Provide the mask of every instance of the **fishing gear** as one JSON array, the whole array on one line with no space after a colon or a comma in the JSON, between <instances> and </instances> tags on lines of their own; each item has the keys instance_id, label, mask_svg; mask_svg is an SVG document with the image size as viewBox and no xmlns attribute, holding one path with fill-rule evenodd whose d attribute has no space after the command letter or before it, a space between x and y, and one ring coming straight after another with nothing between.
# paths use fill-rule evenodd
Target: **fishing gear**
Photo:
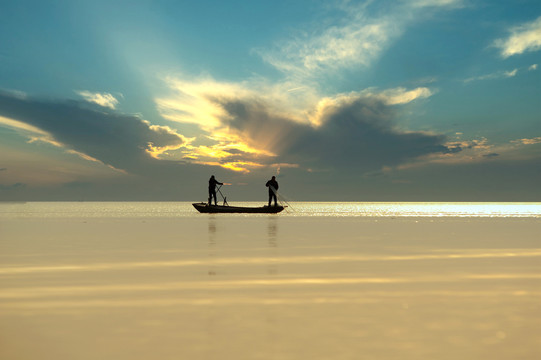
<instances>
[{"instance_id":1,"label":"fishing gear","mask_svg":"<svg viewBox=\"0 0 541 360\"><path fill-rule=\"evenodd\" d=\"M228 202L227 202L226 198L222 193L220 189L221 189L222 185L220 185L217 189L218 193L219 192L223 199L223 206L229 206Z\"/></svg>"},{"instance_id":2,"label":"fishing gear","mask_svg":"<svg viewBox=\"0 0 541 360\"><path fill-rule=\"evenodd\" d=\"M269 186L270 188L274 193L277 197L278 201L279 201L281 206L282 206L285 208L289 208L294 211L296 211L295 210L282 195L278 193L278 192L273 186ZM287 205L285 206L284 206L284 202Z\"/></svg>"}]
</instances>

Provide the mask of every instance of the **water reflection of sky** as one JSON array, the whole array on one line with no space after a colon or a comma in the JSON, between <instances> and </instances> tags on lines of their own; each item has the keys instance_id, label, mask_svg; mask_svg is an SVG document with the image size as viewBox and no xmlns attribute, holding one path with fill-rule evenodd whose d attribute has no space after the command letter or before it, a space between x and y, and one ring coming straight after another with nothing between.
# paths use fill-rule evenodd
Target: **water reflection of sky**
<instances>
[{"instance_id":1,"label":"water reflection of sky","mask_svg":"<svg viewBox=\"0 0 541 360\"><path fill-rule=\"evenodd\" d=\"M277 215L198 214L189 203L32 203L0 206L0 337L9 348L19 351L30 342L35 354L18 358L37 359L39 350L45 354L74 345L59 360L78 358L83 353L94 357L137 360L151 358L229 359L246 358L279 359L353 359L364 353L375 359L430 359L483 358L499 360L537 358L539 315L541 249L538 236L541 223L539 205L450 204L364 203L291 203L295 210ZM471 218L454 216L467 212L474 213ZM477 215L506 212L511 215ZM410 217L423 211L427 216ZM413 351L404 354L404 345ZM336 357L345 348L349 353Z\"/></svg>"}]
</instances>

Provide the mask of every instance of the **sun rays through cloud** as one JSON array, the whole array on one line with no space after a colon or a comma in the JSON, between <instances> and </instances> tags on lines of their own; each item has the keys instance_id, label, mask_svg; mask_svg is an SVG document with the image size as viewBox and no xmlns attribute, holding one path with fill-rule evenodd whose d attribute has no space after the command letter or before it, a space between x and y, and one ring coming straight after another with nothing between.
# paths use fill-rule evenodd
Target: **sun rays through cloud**
<instances>
[{"instance_id":1,"label":"sun rays through cloud","mask_svg":"<svg viewBox=\"0 0 541 360\"><path fill-rule=\"evenodd\" d=\"M0 148L1 189L13 199L45 181L72 196L83 187L91 194L97 186L109 195L108 179L123 177L128 184L125 194L159 194L161 200L176 192L179 181L196 184L211 173L245 185L273 174L286 178L300 192L321 189L347 197L360 181L377 194L410 194L414 187L420 195L426 188L456 195L462 194L460 186L494 193L519 194L529 200L539 159L539 83L540 19L536 2L478 4L462 0L283 2L245 5L218 3L211 8L201 3L148 2L135 0L128 13L124 4L110 3L105 13L102 0L73 7L46 6L37 11L28 3L17 6L5 5L0 13L0 27L6 46L0 53ZM481 185L496 180L499 172L512 173L519 184L510 191L503 180L492 188ZM49 196L43 187L35 192ZM41 158L39 167L31 155ZM476 182L463 182L472 175ZM445 191L438 183L448 184Z\"/></svg>"},{"instance_id":2,"label":"sun rays through cloud","mask_svg":"<svg viewBox=\"0 0 541 360\"><path fill-rule=\"evenodd\" d=\"M380 137L381 143L372 145L376 149L394 145L397 139L409 137L412 143L405 147L419 148L415 141L424 141L432 136L434 143L421 145L425 149L412 151L409 156L416 157L418 153L447 150L438 137L427 134L402 132L396 128L394 122L393 107L407 104L419 99L425 99L433 95L436 91L423 87L411 89L399 88L383 90L371 89L335 95L331 97L319 95L313 89L303 97L285 98L281 90L291 84L268 85L261 87L261 82L223 83L207 78L190 82L169 77L165 80L170 89L169 96L154 99L160 112L166 118L177 123L196 125L206 134L193 141L183 151L184 158L199 164L217 165L236 171L249 172L251 168L261 168L281 161L295 167L308 167L297 154L304 154L313 159L316 154L349 148L352 156L367 146L360 143L368 132ZM355 133L360 137L338 136L336 122L350 121L343 135ZM322 156L320 167L332 166L333 161ZM344 164L351 160L346 152ZM372 166L377 166L377 159Z\"/></svg>"}]
</instances>

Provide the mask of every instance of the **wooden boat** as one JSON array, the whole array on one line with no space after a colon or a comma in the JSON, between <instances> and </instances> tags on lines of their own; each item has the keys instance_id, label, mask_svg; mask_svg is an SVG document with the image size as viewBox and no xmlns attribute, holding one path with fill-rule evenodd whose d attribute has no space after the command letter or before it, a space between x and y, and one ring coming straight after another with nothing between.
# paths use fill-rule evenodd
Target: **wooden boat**
<instances>
[{"instance_id":1,"label":"wooden boat","mask_svg":"<svg viewBox=\"0 0 541 360\"><path fill-rule=\"evenodd\" d=\"M194 208L203 213L278 213L284 210L284 206L273 206L251 207L244 207L224 205L210 205L207 203L202 202L200 203L193 203Z\"/></svg>"}]
</instances>

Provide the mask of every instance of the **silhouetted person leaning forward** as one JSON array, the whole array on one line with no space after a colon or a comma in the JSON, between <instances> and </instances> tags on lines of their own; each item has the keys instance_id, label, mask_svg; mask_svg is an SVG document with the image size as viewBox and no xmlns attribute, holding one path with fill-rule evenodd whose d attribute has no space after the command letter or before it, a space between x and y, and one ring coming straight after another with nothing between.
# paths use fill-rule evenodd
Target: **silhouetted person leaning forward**
<instances>
[{"instance_id":1,"label":"silhouetted person leaning forward","mask_svg":"<svg viewBox=\"0 0 541 360\"><path fill-rule=\"evenodd\" d=\"M267 182L265 186L269 188L269 198L268 205L270 208L272 199L274 199L274 206L277 206L277 197L276 193L279 187L278 183L276 180L275 176L272 176L272 179Z\"/></svg>"},{"instance_id":2,"label":"silhouetted person leaning forward","mask_svg":"<svg viewBox=\"0 0 541 360\"><path fill-rule=\"evenodd\" d=\"M209 180L209 188L208 186L209 195L208 204L211 205L212 205L212 200L214 197L214 202L216 206L217 204L216 185L223 185L223 183L219 182L216 180L214 175L213 174Z\"/></svg>"}]
</instances>

